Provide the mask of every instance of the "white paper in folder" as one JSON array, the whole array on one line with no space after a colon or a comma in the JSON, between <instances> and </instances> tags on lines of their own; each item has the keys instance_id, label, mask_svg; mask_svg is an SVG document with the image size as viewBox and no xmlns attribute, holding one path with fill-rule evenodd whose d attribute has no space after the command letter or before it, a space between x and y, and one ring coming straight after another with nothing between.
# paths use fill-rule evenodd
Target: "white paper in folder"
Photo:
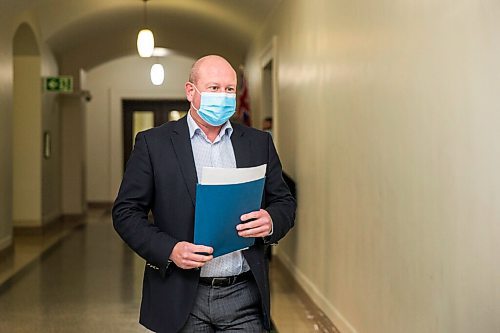
<instances>
[{"instance_id":1,"label":"white paper in folder","mask_svg":"<svg viewBox=\"0 0 500 333\"><path fill-rule=\"evenodd\" d=\"M249 182L264 178L265 176L267 163L256 167L244 168L220 168L204 167L202 170L202 174L200 184L207 185L220 185L237 184Z\"/></svg>"}]
</instances>

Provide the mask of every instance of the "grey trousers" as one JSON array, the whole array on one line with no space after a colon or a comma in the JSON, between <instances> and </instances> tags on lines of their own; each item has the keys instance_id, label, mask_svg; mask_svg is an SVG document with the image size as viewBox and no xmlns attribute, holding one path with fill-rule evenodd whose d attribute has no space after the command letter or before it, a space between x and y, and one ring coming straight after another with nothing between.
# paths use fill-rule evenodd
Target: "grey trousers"
<instances>
[{"instance_id":1,"label":"grey trousers","mask_svg":"<svg viewBox=\"0 0 500 333\"><path fill-rule=\"evenodd\" d=\"M209 333L220 332L233 332L258 333L267 332L264 328L262 322L262 314L260 296L256 283L253 279L248 281L243 281L227 287L215 287L199 284L197 297L192 311L185 325L181 331L182 333L203 332Z\"/></svg>"}]
</instances>

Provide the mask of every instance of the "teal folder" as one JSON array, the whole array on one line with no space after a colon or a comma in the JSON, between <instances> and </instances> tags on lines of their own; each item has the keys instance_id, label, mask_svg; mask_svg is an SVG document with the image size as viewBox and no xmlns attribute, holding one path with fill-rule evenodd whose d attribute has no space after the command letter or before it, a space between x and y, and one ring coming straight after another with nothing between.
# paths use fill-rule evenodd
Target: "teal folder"
<instances>
[{"instance_id":1,"label":"teal folder","mask_svg":"<svg viewBox=\"0 0 500 333\"><path fill-rule=\"evenodd\" d=\"M258 211L261 207L265 179L262 178L257 180L243 183L223 185L211 185L197 184L196 193L194 239L195 244L213 247L214 251L213 256L217 257L231 252L249 247L254 244L255 238L245 238L238 235L236 228L238 224L242 223L240 219L241 215L254 211Z\"/></svg>"}]
</instances>

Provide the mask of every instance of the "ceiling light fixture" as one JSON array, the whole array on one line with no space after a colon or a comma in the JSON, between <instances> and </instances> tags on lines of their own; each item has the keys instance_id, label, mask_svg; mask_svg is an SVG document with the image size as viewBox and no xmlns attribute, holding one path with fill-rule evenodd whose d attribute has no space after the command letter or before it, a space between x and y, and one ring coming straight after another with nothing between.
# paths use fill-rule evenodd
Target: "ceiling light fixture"
<instances>
[{"instance_id":1,"label":"ceiling light fixture","mask_svg":"<svg viewBox=\"0 0 500 333\"><path fill-rule=\"evenodd\" d=\"M163 84L165 75L164 69L163 65L157 62L158 63L153 64L151 68L150 75L151 81L153 84L158 86Z\"/></svg>"},{"instance_id":2,"label":"ceiling light fixture","mask_svg":"<svg viewBox=\"0 0 500 333\"><path fill-rule=\"evenodd\" d=\"M154 47L154 36L151 30L147 28L148 23L147 20L147 0L143 0L144 4L144 28L139 31L137 38L137 48L138 52L141 57L151 57L153 53Z\"/></svg>"}]
</instances>

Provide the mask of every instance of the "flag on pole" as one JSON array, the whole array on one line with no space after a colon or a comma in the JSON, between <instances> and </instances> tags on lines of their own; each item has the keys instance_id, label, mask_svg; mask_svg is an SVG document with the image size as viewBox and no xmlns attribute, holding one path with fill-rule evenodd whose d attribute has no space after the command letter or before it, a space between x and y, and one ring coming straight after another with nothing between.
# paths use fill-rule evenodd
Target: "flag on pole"
<instances>
[{"instance_id":1,"label":"flag on pole","mask_svg":"<svg viewBox=\"0 0 500 333\"><path fill-rule=\"evenodd\" d=\"M247 126L251 126L251 113L250 106L248 89L248 85L242 68L240 68L241 75L240 76L240 86L238 96L238 100L237 117L239 121Z\"/></svg>"}]
</instances>

